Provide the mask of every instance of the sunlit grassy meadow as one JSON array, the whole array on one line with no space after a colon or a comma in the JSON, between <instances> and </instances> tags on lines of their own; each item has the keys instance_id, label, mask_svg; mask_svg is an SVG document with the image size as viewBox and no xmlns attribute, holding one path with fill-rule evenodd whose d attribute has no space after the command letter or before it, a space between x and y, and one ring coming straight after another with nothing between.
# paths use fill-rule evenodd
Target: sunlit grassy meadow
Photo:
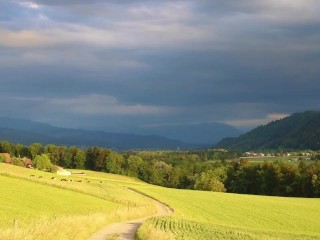
<instances>
[{"instance_id":1,"label":"sunlit grassy meadow","mask_svg":"<svg viewBox=\"0 0 320 240\"><path fill-rule=\"evenodd\" d=\"M220 193L199 191L170 189L160 187L151 186L147 187L140 187L139 190L144 192L167 203L175 209L175 213L173 217L154 218L145 223L139 230L140 239L150 239L153 237L148 235L154 230L160 239L320 239L320 230L319 226L320 218L320 199L289 198L260 196Z\"/></svg>"},{"instance_id":2,"label":"sunlit grassy meadow","mask_svg":"<svg viewBox=\"0 0 320 240\"><path fill-rule=\"evenodd\" d=\"M142 184L137 180L116 175L91 172L87 171L85 176L81 176L63 177L55 174L4 164L0 164L0 187L1 191L0 206L0 239L79 239L87 239L89 235L98 230L109 223L149 215L155 212L154 204L146 198L122 186L122 182L128 182ZM73 181L61 182L61 178L66 178Z\"/></svg>"},{"instance_id":3,"label":"sunlit grassy meadow","mask_svg":"<svg viewBox=\"0 0 320 240\"><path fill-rule=\"evenodd\" d=\"M133 178L111 174L78 170L70 170L74 172L83 172L87 175L64 177L53 174L4 164L0 164L0 185L1 189L0 208L0 239L10 240L22 239L87 239L91 234L109 223L154 214L155 210L153 202L128 188L133 188L170 205L175 211L172 217L155 217L150 219L139 228L137 239L320 239L320 199L291 198L245 195L186 190L171 189L150 185ZM69 182L61 182L61 178L68 178Z\"/></svg>"},{"instance_id":4,"label":"sunlit grassy meadow","mask_svg":"<svg viewBox=\"0 0 320 240\"><path fill-rule=\"evenodd\" d=\"M0 199L0 215L1 222L8 224L15 219L23 224L28 224L37 218L49 218L58 217L64 215L80 215L95 212L106 212L114 210L119 206L119 204L106 201L102 199L72 191L68 191L63 189L45 186L37 183L9 177L0 176L0 185L2 196Z\"/></svg>"}]
</instances>

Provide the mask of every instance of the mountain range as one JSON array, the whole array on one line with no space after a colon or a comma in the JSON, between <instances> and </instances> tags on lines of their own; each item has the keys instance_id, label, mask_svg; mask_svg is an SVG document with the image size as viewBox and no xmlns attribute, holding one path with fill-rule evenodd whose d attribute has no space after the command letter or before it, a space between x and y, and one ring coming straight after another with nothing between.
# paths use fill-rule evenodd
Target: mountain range
<instances>
[{"instance_id":1,"label":"mountain range","mask_svg":"<svg viewBox=\"0 0 320 240\"><path fill-rule=\"evenodd\" d=\"M153 134L139 134L119 133L91 130L87 130L67 128L56 127L46 123L41 123L28 120L5 117L0 117L0 141L9 141L13 143L19 143L27 145L37 142L42 143L43 145L51 143L58 145L65 145L69 146L73 145L86 147L89 146L97 146L120 150L137 149L185 149L206 148L215 143L206 138L204 141L202 137L198 142L197 139L204 133L199 130L200 126L196 126L194 129L190 128L190 132L186 135L187 137L189 133L189 138L180 139L185 127L181 128L177 127L176 128L170 127L167 131L171 133L167 138L165 134L166 130L163 127L161 136ZM223 125L217 125L220 129L215 139L223 138L220 136L233 136L239 134L235 129L233 132L232 127L225 125L225 129L231 129L224 134L221 130ZM210 131L206 130L208 135L214 135L214 128ZM195 141L187 141L192 139Z\"/></svg>"},{"instance_id":2,"label":"mountain range","mask_svg":"<svg viewBox=\"0 0 320 240\"><path fill-rule=\"evenodd\" d=\"M320 111L307 111L302 113L295 113L283 119L274 121L262 126L256 128L247 133L243 134L236 138L225 138L214 146L217 148L221 148L239 150L245 151L269 149L301 149L320 150Z\"/></svg>"},{"instance_id":3,"label":"mountain range","mask_svg":"<svg viewBox=\"0 0 320 240\"><path fill-rule=\"evenodd\" d=\"M180 140L184 142L193 144L198 145L212 145L218 142L222 139L226 137L236 137L243 133L239 130L229 125L217 122L211 122L209 123L201 123L185 124L187 123L179 124L171 124L149 125L135 126L127 127L123 129L119 129L115 128L106 129L107 132L114 131L124 133L128 133L142 135L154 135L161 136L167 138Z\"/></svg>"}]
</instances>

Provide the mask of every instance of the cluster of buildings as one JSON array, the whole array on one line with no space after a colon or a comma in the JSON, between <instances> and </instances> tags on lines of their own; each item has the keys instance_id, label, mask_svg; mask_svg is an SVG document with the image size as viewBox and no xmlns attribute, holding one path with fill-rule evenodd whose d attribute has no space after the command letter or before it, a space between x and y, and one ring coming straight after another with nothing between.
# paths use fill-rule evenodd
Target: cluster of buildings
<instances>
[{"instance_id":1,"label":"cluster of buildings","mask_svg":"<svg viewBox=\"0 0 320 240\"><path fill-rule=\"evenodd\" d=\"M0 153L0 157L4 158L4 163L11 164L13 164L13 160L10 155L9 153ZM21 159L24 165L24 167L28 168L32 168L32 160L28 158L25 157L21 158Z\"/></svg>"},{"instance_id":2,"label":"cluster of buildings","mask_svg":"<svg viewBox=\"0 0 320 240\"><path fill-rule=\"evenodd\" d=\"M272 158L276 156L272 153L263 153L249 152L245 152L242 157L243 158L270 158L268 157Z\"/></svg>"},{"instance_id":3,"label":"cluster of buildings","mask_svg":"<svg viewBox=\"0 0 320 240\"><path fill-rule=\"evenodd\" d=\"M266 158L283 157L288 157L293 160L297 160L301 159L310 160L314 155L315 154L311 151L301 151L299 152L286 152L268 153L264 153L250 152L246 152L239 158Z\"/></svg>"}]
</instances>

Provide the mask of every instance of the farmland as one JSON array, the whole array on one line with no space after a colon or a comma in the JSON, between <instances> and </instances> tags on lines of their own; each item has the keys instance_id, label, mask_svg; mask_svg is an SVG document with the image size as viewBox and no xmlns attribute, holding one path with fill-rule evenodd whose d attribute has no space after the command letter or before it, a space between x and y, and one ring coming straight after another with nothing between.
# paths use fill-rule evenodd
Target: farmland
<instances>
[{"instance_id":1,"label":"farmland","mask_svg":"<svg viewBox=\"0 0 320 240\"><path fill-rule=\"evenodd\" d=\"M0 200L0 219L1 239L86 239L91 234L109 223L149 215L155 211L151 202L146 198L128 189L130 187L169 204L175 211L173 217L155 217L146 221L138 231L138 239L300 239L320 239L319 223L320 219L320 199L304 198L292 198L209 192L203 191L171 189L147 184L137 179L118 175L82 170L87 175L68 177L74 182L60 182L61 177L55 174L32 170L5 164L0 164L0 186L2 190L2 196ZM77 180L83 180L80 184ZM52 180L53 175L56 179Z\"/></svg>"},{"instance_id":2,"label":"farmland","mask_svg":"<svg viewBox=\"0 0 320 240\"><path fill-rule=\"evenodd\" d=\"M150 220L142 226L139 231L140 239L148 237L148 234L155 234L159 236L175 239L320 239L320 233L319 225L320 217L320 199L289 198L232 194L198 191L169 189L158 187L140 187L139 189L152 196L166 202L175 209L175 215L171 217L155 218Z\"/></svg>"},{"instance_id":3,"label":"farmland","mask_svg":"<svg viewBox=\"0 0 320 240\"><path fill-rule=\"evenodd\" d=\"M149 215L155 211L153 204L144 197L129 190L122 186L122 182L131 182L134 186L135 182L139 184L138 180L110 174L103 174L103 178L93 172L89 172L86 176L80 177L70 177L68 182L62 182L60 177L54 174L33 170L23 168L5 164L0 164L0 186L1 190L0 207L0 239L6 240L23 239L87 239L91 234L109 223ZM53 176L55 180L51 179Z\"/></svg>"}]
</instances>

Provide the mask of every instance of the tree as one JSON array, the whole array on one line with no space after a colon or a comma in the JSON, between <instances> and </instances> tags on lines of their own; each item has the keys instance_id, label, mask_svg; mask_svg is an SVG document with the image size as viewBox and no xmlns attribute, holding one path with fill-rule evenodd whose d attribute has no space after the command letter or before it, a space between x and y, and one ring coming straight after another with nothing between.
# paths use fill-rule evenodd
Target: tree
<instances>
[{"instance_id":1,"label":"tree","mask_svg":"<svg viewBox=\"0 0 320 240\"><path fill-rule=\"evenodd\" d=\"M106 166L106 171L110 173L119 174L121 174L123 171L124 162L124 158L122 155L115 152L110 152L110 153L106 158L105 162Z\"/></svg>"},{"instance_id":2,"label":"tree","mask_svg":"<svg viewBox=\"0 0 320 240\"><path fill-rule=\"evenodd\" d=\"M52 144L47 144L49 145L46 145L44 149L44 153L47 154L50 158L52 163L54 164L58 164L59 158L59 153L57 148L58 147Z\"/></svg>"},{"instance_id":3,"label":"tree","mask_svg":"<svg viewBox=\"0 0 320 240\"><path fill-rule=\"evenodd\" d=\"M75 146L71 146L68 150L68 151L72 157L72 159L75 157L78 151L78 148Z\"/></svg>"},{"instance_id":4,"label":"tree","mask_svg":"<svg viewBox=\"0 0 320 240\"><path fill-rule=\"evenodd\" d=\"M281 163L279 164L280 168L280 178L279 185L280 193L279 195L289 196L293 196L297 195L295 194L297 186L296 181L297 178L296 177L298 174L298 168L296 165L292 164L285 163Z\"/></svg>"},{"instance_id":5,"label":"tree","mask_svg":"<svg viewBox=\"0 0 320 240\"><path fill-rule=\"evenodd\" d=\"M139 172L143 163L143 161L141 157L133 155L131 155L127 160L127 167L129 175L134 176L138 176L139 174Z\"/></svg>"},{"instance_id":6,"label":"tree","mask_svg":"<svg viewBox=\"0 0 320 240\"><path fill-rule=\"evenodd\" d=\"M107 157L110 153L111 151L108 149L100 149L99 153L96 159L95 160L95 170L101 171L105 171L106 162L105 164L105 162Z\"/></svg>"},{"instance_id":7,"label":"tree","mask_svg":"<svg viewBox=\"0 0 320 240\"><path fill-rule=\"evenodd\" d=\"M68 150L66 146L58 146L57 149L59 157L58 164L64 167L70 167L71 165L72 157Z\"/></svg>"},{"instance_id":8,"label":"tree","mask_svg":"<svg viewBox=\"0 0 320 240\"><path fill-rule=\"evenodd\" d=\"M173 173L173 168L171 164L168 164L163 161L154 161L154 162L151 167L152 171L153 169L152 176L149 178L153 180L152 181L151 183L158 185L169 187L173 187L178 185L179 181L179 179L175 179L175 177Z\"/></svg>"},{"instance_id":9,"label":"tree","mask_svg":"<svg viewBox=\"0 0 320 240\"><path fill-rule=\"evenodd\" d=\"M87 150L86 157L87 155L86 164L86 168L89 169L94 170L96 166L96 164L95 163L100 153L101 149L98 147L89 147Z\"/></svg>"},{"instance_id":10,"label":"tree","mask_svg":"<svg viewBox=\"0 0 320 240\"><path fill-rule=\"evenodd\" d=\"M259 194L266 195L276 195L279 190L278 189L280 178L281 177L280 168L278 164L276 163L264 162L264 163L261 167L259 172L260 184L260 190Z\"/></svg>"},{"instance_id":11,"label":"tree","mask_svg":"<svg viewBox=\"0 0 320 240\"><path fill-rule=\"evenodd\" d=\"M311 180L313 188L315 198L316 196L317 198L320 194L320 177L318 175L314 174L312 176L312 180Z\"/></svg>"},{"instance_id":12,"label":"tree","mask_svg":"<svg viewBox=\"0 0 320 240\"><path fill-rule=\"evenodd\" d=\"M85 167L86 158L86 154L85 151L84 151L80 149L79 148L75 156L74 157L74 162L73 160L74 167L80 169L84 169Z\"/></svg>"},{"instance_id":13,"label":"tree","mask_svg":"<svg viewBox=\"0 0 320 240\"><path fill-rule=\"evenodd\" d=\"M307 176L306 182L309 186L310 190L310 195L308 196L315 197L319 197L320 195L320 166L319 162L317 162L312 164L308 167L307 172L308 178Z\"/></svg>"},{"instance_id":14,"label":"tree","mask_svg":"<svg viewBox=\"0 0 320 240\"><path fill-rule=\"evenodd\" d=\"M16 144L14 147L15 151L15 155L16 157L20 157L23 156L23 153L25 146L21 144Z\"/></svg>"},{"instance_id":15,"label":"tree","mask_svg":"<svg viewBox=\"0 0 320 240\"><path fill-rule=\"evenodd\" d=\"M18 143L15 147L15 150L16 154L14 154L18 157L24 157L31 158L31 154L29 148L27 146L19 144Z\"/></svg>"},{"instance_id":16,"label":"tree","mask_svg":"<svg viewBox=\"0 0 320 240\"><path fill-rule=\"evenodd\" d=\"M178 167L174 167L176 168L171 168L171 170L168 174L168 184L167 186L169 187L178 188L182 187L180 185L180 179L182 176L182 172L180 168Z\"/></svg>"},{"instance_id":17,"label":"tree","mask_svg":"<svg viewBox=\"0 0 320 240\"><path fill-rule=\"evenodd\" d=\"M42 155L37 155L34 160L34 165L37 169L47 171L54 171L54 167L51 163L51 161L48 155L44 154L40 154Z\"/></svg>"},{"instance_id":18,"label":"tree","mask_svg":"<svg viewBox=\"0 0 320 240\"><path fill-rule=\"evenodd\" d=\"M42 144L38 143L34 143L29 146L29 147L32 159L35 159L36 156L42 153L42 152L43 147Z\"/></svg>"},{"instance_id":19,"label":"tree","mask_svg":"<svg viewBox=\"0 0 320 240\"><path fill-rule=\"evenodd\" d=\"M201 174L196 176L196 180L194 185L194 189L203 190L213 191L218 192L225 192L226 190L224 184L225 179L226 181L227 175L226 170L224 167L220 167L215 169L206 171L207 172L202 172Z\"/></svg>"},{"instance_id":20,"label":"tree","mask_svg":"<svg viewBox=\"0 0 320 240\"><path fill-rule=\"evenodd\" d=\"M226 182L227 187L228 191L238 193L247 193L248 189L248 185L247 178L246 174L249 166L248 160L246 159L242 159L239 161L232 161L231 165L228 170L228 178Z\"/></svg>"},{"instance_id":21,"label":"tree","mask_svg":"<svg viewBox=\"0 0 320 240\"><path fill-rule=\"evenodd\" d=\"M0 143L0 151L4 153L9 153L11 155L15 154L14 153L14 148L13 144L7 141L4 141Z\"/></svg>"}]
</instances>

